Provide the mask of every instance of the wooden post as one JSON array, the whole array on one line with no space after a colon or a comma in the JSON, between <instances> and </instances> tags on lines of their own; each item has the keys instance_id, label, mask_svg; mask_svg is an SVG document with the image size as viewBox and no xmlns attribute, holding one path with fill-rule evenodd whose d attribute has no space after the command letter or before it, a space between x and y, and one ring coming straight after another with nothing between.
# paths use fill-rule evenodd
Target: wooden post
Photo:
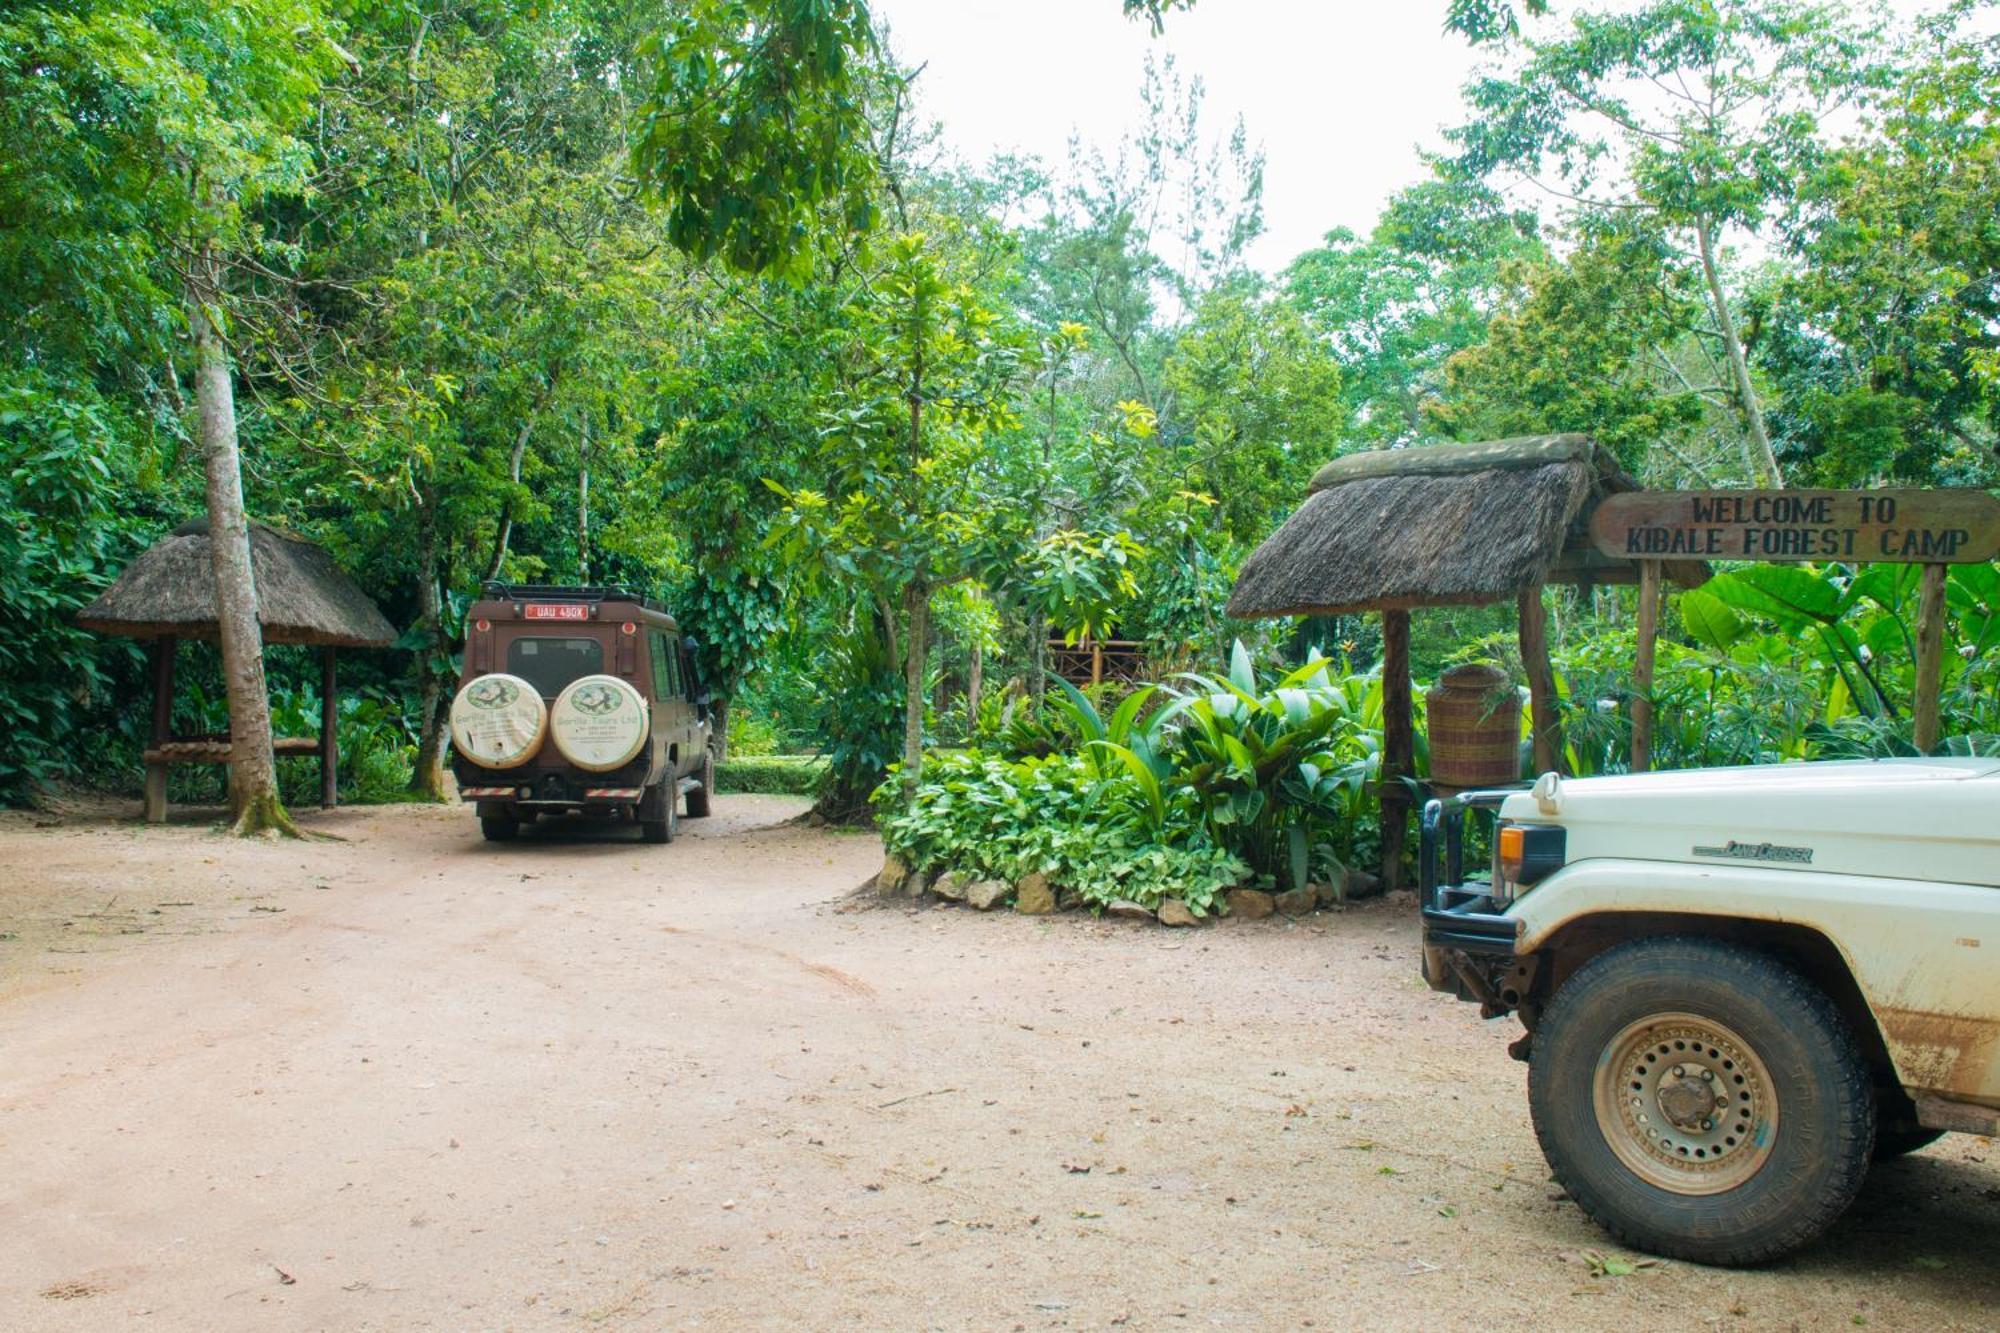
<instances>
[{"instance_id":1,"label":"wooden post","mask_svg":"<svg viewBox=\"0 0 2000 1333\"><path fill-rule=\"evenodd\" d=\"M1946 566L1933 563L1924 566L1921 579L1918 621L1914 721L1914 744L1919 752L1929 754L1939 741L1939 716L1943 647L1943 625L1945 606Z\"/></svg>"},{"instance_id":2,"label":"wooden post","mask_svg":"<svg viewBox=\"0 0 2000 1333\"><path fill-rule=\"evenodd\" d=\"M970 648L967 683L967 726L969 735L976 729L982 700L983 686L983 652L981 642L975 637Z\"/></svg>"},{"instance_id":3,"label":"wooden post","mask_svg":"<svg viewBox=\"0 0 2000 1333\"><path fill-rule=\"evenodd\" d=\"M1410 613L1405 609L1390 609L1383 612L1382 702L1384 739L1378 786L1381 815L1381 877L1386 890L1393 891L1401 886L1401 866L1411 799L1402 779L1413 771L1414 761L1414 727L1409 653L1410 643Z\"/></svg>"},{"instance_id":4,"label":"wooden post","mask_svg":"<svg viewBox=\"0 0 2000 1333\"><path fill-rule=\"evenodd\" d=\"M1542 589L1538 586L1522 591L1518 600L1520 650L1530 685L1534 769L1537 774L1562 770L1564 749L1558 697L1547 645L1546 611L1542 599Z\"/></svg>"},{"instance_id":5,"label":"wooden post","mask_svg":"<svg viewBox=\"0 0 2000 1333\"><path fill-rule=\"evenodd\" d=\"M1662 566L1659 560L1641 561L1636 649L1633 671L1633 697L1631 703L1631 745L1630 772L1649 772L1653 731L1653 702L1651 698L1654 683Z\"/></svg>"},{"instance_id":6,"label":"wooden post","mask_svg":"<svg viewBox=\"0 0 2000 1333\"><path fill-rule=\"evenodd\" d=\"M149 745L156 749L171 737L173 686L177 640L170 636L159 636L151 644L152 708ZM143 815L144 822L161 823L166 819L168 764L156 761L146 763Z\"/></svg>"},{"instance_id":7,"label":"wooden post","mask_svg":"<svg viewBox=\"0 0 2000 1333\"><path fill-rule=\"evenodd\" d=\"M1092 640L1091 649L1091 683L1093 687L1101 685L1103 678L1103 647L1101 643Z\"/></svg>"},{"instance_id":8,"label":"wooden post","mask_svg":"<svg viewBox=\"0 0 2000 1333\"><path fill-rule=\"evenodd\" d=\"M338 754L336 730L338 700L335 659L336 650L330 646L322 648L322 696L320 750L321 809L333 809L337 803Z\"/></svg>"}]
</instances>

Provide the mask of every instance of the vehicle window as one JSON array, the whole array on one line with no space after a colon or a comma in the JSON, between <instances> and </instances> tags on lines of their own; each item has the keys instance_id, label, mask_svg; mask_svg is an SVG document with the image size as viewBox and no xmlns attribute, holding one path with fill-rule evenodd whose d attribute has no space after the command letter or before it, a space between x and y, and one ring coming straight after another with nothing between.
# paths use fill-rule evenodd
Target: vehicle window
<instances>
[{"instance_id":1,"label":"vehicle window","mask_svg":"<svg viewBox=\"0 0 2000 1333\"><path fill-rule=\"evenodd\" d=\"M512 640L508 645L506 670L532 684L543 697L552 698L579 677L603 672L603 647L598 640L590 638L525 637Z\"/></svg>"},{"instance_id":2,"label":"vehicle window","mask_svg":"<svg viewBox=\"0 0 2000 1333\"><path fill-rule=\"evenodd\" d=\"M686 686L686 692L692 697L697 697L701 692L701 682L696 660L693 654L683 649L676 653L681 666L681 674Z\"/></svg>"},{"instance_id":3,"label":"vehicle window","mask_svg":"<svg viewBox=\"0 0 2000 1333\"><path fill-rule=\"evenodd\" d=\"M656 633L648 635L652 661L653 691L655 699L664 700L675 697L680 693L671 653L668 649L664 637Z\"/></svg>"}]
</instances>

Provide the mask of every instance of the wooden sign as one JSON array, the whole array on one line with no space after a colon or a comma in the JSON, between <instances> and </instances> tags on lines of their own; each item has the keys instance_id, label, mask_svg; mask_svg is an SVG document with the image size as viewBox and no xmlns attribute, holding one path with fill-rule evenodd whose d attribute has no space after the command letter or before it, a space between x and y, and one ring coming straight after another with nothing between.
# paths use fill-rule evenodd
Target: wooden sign
<instances>
[{"instance_id":1,"label":"wooden sign","mask_svg":"<svg viewBox=\"0 0 2000 1333\"><path fill-rule=\"evenodd\" d=\"M2000 555L2000 500L1982 490L1882 490L1769 490L1634 492L1608 497L1592 515L1593 542L1605 554L1630 560L1707 559L1764 562L1824 562L1978 563Z\"/></svg>"}]
</instances>

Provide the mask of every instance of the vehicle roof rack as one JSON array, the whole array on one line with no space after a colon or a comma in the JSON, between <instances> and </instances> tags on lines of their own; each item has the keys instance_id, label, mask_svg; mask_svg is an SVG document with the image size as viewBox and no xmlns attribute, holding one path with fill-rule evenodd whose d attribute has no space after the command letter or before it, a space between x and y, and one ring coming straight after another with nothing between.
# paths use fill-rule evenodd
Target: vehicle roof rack
<instances>
[{"instance_id":1,"label":"vehicle roof rack","mask_svg":"<svg viewBox=\"0 0 2000 1333\"><path fill-rule=\"evenodd\" d=\"M482 584L483 594L491 598L521 601L555 601L596 603L610 601L630 601L655 610L663 609L659 603L636 590L616 585L579 586L526 584L514 584L495 580Z\"/></svg>"}]
</instances>

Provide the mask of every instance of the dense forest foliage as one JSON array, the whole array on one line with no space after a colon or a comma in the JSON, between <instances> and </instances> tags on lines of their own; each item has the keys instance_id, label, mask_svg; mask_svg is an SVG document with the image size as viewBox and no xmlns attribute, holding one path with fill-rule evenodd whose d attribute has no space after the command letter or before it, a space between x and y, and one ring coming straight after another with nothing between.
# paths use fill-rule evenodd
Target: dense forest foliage
<instances>
[{"instance_id":1,"label":"dense forest foliage","mask_svg":"<svg viewBox=\"0 0 2000 1333\"><path fill-rule=\"evenodd\" d=\"M351 796L436 795L460 614L483 580L623 582L663 596L693 636L737 750L826 755L825 806L850 813L927 743L978 746L950 764L1042 765L1065 753L1088 784L1121 772L1147 837L1200 860L1196 825L1266 876L1298 804L1348 856L1362 831L1373 631L1365 622L1236 624L1221 614L1234 571L1336 454L1549 431L1589 431L1647 485L1995 486L2000 465L2000 50L1969 0L1905 23L1863 6L1776 0L1524 6L1439 0L1440 39L1481 48L1459 123L1365 235L1338 229L1274 274L1244 260L1264 221L1255 128L1212 124L1198 83L1161 58L1136 90L1144 127L1109 152L954 161L920 113L921 74L858 0L0 0L0 728L0 800L21 801L59 780L129 786L145 720L138 650L76 629L72 617L139 549L203 509L194 334L212 324L232 370L248 511L327 545L406 633L393 652L359 656L341 720ZM1660 762L1746 761L1906 749L1914 573L1833 567L1732 573L1678 599L1662 654ZM1186 809L1146 785L1177 770L1136 743L1145 710L1044 693L1049 642L1138 640L1154 676L1229 670L1247 701L1267 700L1251 661L1303 669L1342 748L1301 787L1231 809L1213 787L1227 728L1281 727L1285 717L1222 716L1207 794ZM1574 769L1618 767L1632 630L1629 592L1550 593ZM1947 734L1996 733L1994 570L1978 565L1952 575ZM1420 614L1417 669L1507 655L1511 608ZM316 710L311 664L270 651L278 729ZM218 674L205 659L179 704L192 730L225 724ZM1126 0L1142 32L1185 5ZM1185 707L1161 747L1196 744ZM1253 848L1228 830L1262 820Z\"/></svg>"}]
</instances>

